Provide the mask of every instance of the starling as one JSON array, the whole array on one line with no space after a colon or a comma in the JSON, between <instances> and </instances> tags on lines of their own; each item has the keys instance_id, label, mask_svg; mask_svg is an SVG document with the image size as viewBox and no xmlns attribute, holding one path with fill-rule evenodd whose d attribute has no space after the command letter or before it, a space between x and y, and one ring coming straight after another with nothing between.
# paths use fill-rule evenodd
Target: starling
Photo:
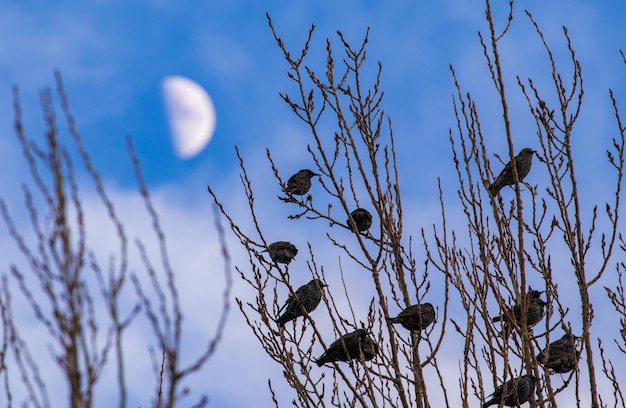
<instances>
[{"instance_id":1,"label":"starling","mask_svg":"<svg viewBox=\"0 0 626 408\"><path fill-rule=\"evenodd\" d=\"M358 329L355 331L345 335L333 342L325 352L316 360L316 365L321 366L326 363L331 362L342 361L346 362L351 359L357 359L362 354L365 361L371 360L378 354L379 348L377 344L370 338L367 331L363 329Z\"/></svg>"},{"instance_id":2,"label":"starling","mask_svg":"<svg viewBox=\"0 0 626 408\"><path fill-rule=\"evenodd\" d=\"M284 313L276 320L279 326L282 327L288 322L304 315L302 308L304 308L308 314L309 313L316 309L322 298L322 288L327 286L321 279L314 279L297 289L294 296L290 296L281 310L285 309Z\"/></svg>"},{"instance_id":3,"label":"starling","mask_svg":"<svg viewBox=\"0 0 626 408\"><path fill-rule=\"evenodd\" d=\"M365 361L369 361L373 359L379 352L379 348L377 344L373 340L371 337L367 336L362 342L361 346L363 357Z\"/></svg>"},{"instance_id":4,"label":"starling","mask_svg":"<svg viewBox=\"0 0 626 408\"><path fill-rule=\"evenodd\" d=\"M284 188L284 192L290 194L298 195L302 195L306 194L309 190L311 186L311 178L320 175L308 169L303 169L293 175L288 179L286 187Z\"/></svg>"},{"instance_id":5,"label":"starling","mask_svg":"<svg viewBox=\"0 0 626 408\"><path fill-rule=\"evenodd\" d=\"M351 213L351 217L354 222L356 226L356 231L355 231L349 217L346 222L350 229L356 232L362 232L366 231L371 227L372 223L372 215L366 210L362 208L358 208Z\"/></svg>"},{"instance_id":6,"label":"starling","mask_svg":"<svg viewBox=\"0 0 626 408\"><path fill-rule=\"evenodd\" d=\"M294 259L298 252L297 248L292 244L288 242L284 241L279 241L273 243L269 245L269 249L265 251L269 252L270 257L274 262L288 264Z\"/></svg>"},{"instance_id":7,"label":"starling","mask_svg":"<svg viewBox=\"0 0 626 408\"><path fill-rule=\"evenodd\" d=\"M511 162L508 162L495 180L488 188L490 195L493 196L497 195L502 188L509 185L514 185L514 180ZM526 177L530 170L532 165L532 156L536 151L529 148L523 148L515 158L515 162L518 174L518 178L520 182Z\"/></svg>"},{"instance_id":8,"label":"starling","mask_svg":"<svg viewBox=\"0 0 626 408\"><path fill-rule=\"evenodd\" d=\"M572 371L576 367L579 357L579 353L576 347L576 342L579 338L579 337L566 333L562 338L553 342L545 349L540 352L536 357L538 362L547 369L549 369L556 373L566 373Z\"/></svg>"},{"instance_id":9,"label":"starling","mask_svg":"<svg viewBox=\"0 0 626 408\"><path fill-rule=\"evenodd\" d=\"M528 294L530 298L528 302L528 306L526 318L527 327L531 328L542 320L545 314L545 307L547 303L539 297L543 292L534 290L531 289ZM522 304L517 302L513 307L508 309L503 315L504 320L508 320L508 315L513 314L518 326L520 325L522 320L521 316L522 310ZM510 329L509 328L508 322L505 322L504 331L508 335ZM496 316L492 319L493 323L501 320L500 316Z\"/></svg>"},{"instance_id":10,"label":"starling","mask_svg":"<svg viewBox=\"0 0 626 408\"><path fill-rule=\"evenodd\" d=\"M534 392L537 379L532 375L525 375L518 378L510 380L495 389L490 400L486 401L481 407L486 408L492 405L498 405L502 403L504 406L513 407L517 407L524 403L529 401Z\"/></svg>"},{"instance_id":11,"label":"starling","mask_svg":"<svg viewBox=\"0 0 626 408\"><path fill-rule=\"evenodd\" d=\"M435 319L435 310L431 303L425 303L423 304L418 304L409 306L400 313L397 317L388 319L393 324L399 323L408 330L422 331L421 330L432 324Z\"/></svg>"}]
</instances>

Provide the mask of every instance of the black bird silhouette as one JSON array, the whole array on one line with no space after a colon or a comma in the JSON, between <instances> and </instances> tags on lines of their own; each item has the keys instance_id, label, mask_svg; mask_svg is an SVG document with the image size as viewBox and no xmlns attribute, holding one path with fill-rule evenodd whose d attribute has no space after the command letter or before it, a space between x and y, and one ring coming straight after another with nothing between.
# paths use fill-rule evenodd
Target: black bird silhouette
<instances>
[{"instance_id":1,"label":"black bird silhouette","mask_svg":"<svg viewBox=\"0 0 626 408\"><path fill-rule=\"evenodd\" d=\"M533 393L534 393L537 379L532 375L525 375L520 377L510 380L495 389L490 400L486 401L482 406L484 408L502 403L506 406L511 407L517 407L524 403L529 401Z\"/></svg>"},{"instance_id":2,"label":"black bird silhouette","mask_svg":"<svg viewBox=\"0 0 626 408\"><path fill-rule=\"evenodd\" d=\"M369 337L367 330L363 329L358 329L355 331L345 335L334 341L324 353L316 360L316 364L319 366L329 362L343 361L346 362L351 359L356 359L363 355L364 360L368 361L372 359L378 354L379 348L377 344Z\"/></svg>"},{"instance_id":3,"label":"black bird silhouette","mask_svg":"<svg viewBox=\"0 0 626 408\"><path fill-rule=\"evenodd\" d=\"M420 331L434 322L435 318L435 310L431 303L425 303L408 306L396 317L388 319L391 323L395 324L399 323L405 328L412 331Z\"/></svg>"},{"instance_id":4,"label":"black bird silhouette","mask_svg":"<svg viewBox=\"0 0 626 408\"><path fill-rule=\"evenodd\" d=\"M497 195L502 188L509 185L514 185L513 172L511 162L508 162L493 183L488 188L490 195L493 196ZM517 170L518 176L520 183L528 174L532 165L532 156L536 151L529 148L523 148L515 158L515 162Z\"/></svg>"},{"instance_id":5,"label":"black bird silhouette","mask_svg":"<svg viewBox=\"0 0 626 408\"><path fill-rule=\"evenodd\" d=\"M372 223L372 215L366 210L362 208L358 208L353 211L350 215L356 226L356 231L354 228L349 217L346 222L350 229L351 229L355 232L362 232L366 231L371 227Z\"/></svg>"},{"instance_id":6,"label":"black bird silhouette","mask_svg":"<svg viewBox=\"0 0 626 408\"><path fill-rule=\"evenodd\" d=\"M322 289L327 286L321 279L314 279L302 286L295 291L295 296L290 296L281 310L285 309L284 313L276 320L279 326L282 327L288 322L304 315L302 308L304 308L308 314L317 308L322 298Z\"/></svg>"},{"instance_id":7,"label":"black bird silhouette","mask_svg":"<svg viewBox=\"0 0 626 408\"><path fill-rule=\"evenodd\" d=\"M527 295L529 297L526 318L527 327L531 328L542 320L545 315L546 309L545 311L546 302L539 297L544 292L530 289ZM522 317L522 303L516 303L513 307L509 307L502 315L505 321L503 332L508 336L510 329L510 315L513 315L518 326L521 325ZM499 315L492 319L493 322L497 322L501 320Z\"/></svg>"},{"instance_id":8,"label":"black bird silhouette","mask_svg":"<svg viewBox=\"0 0 626 408\"><path fill-rule=\"evenodd\" d=\"M274 262L288 264L294 259L298 252L297 248L292 244L288 242L284 241L278 241L269 245L269 246L266 252L269 252L270 257Z\"/></svg>"},{"instance_id":9,"label":"black bird silhouette","mask_svg":"<svg viewBox=\"0 0 626 408\"><path fill-rule=\"evenodd\" d=\"M289 194L298 195L302 195L306 194L309 190L311 186L311 178L320 175L308 169L302 169L293 175L288 179L286 187L284 188L284 192Z\"/></svg>"},{"instance_id":10,"label":"black bird silhouette","mask_svg":"<svg viewBox=\"0 0 626 408\"><path fill-rule=\"evenodd\" d=\"M553 342L536 356L538 362L547 369L551 370L556 373L566 373L572 371L576 366L579 359L580 355L576 347L576 343L579 337L566 333L559 339Z\"/></svg>"}]
</instances>

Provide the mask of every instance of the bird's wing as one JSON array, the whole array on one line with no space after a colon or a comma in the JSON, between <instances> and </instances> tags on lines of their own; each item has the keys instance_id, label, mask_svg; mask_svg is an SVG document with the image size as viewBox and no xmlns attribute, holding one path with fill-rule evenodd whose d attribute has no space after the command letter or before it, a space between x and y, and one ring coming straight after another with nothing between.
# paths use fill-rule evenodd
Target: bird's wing
<instances>
[{"instance_id":1,"label":"bird's wing","mask_svg":"<svg viewBox=\"0 0 626 408\"><path fill-rule=\"evenodd\" d=\"M403 310L398 316L399 317L408 317L417 315L421 313L421 311L419 307L417 306L412 306Z\"/></svg>"}]
</instances>

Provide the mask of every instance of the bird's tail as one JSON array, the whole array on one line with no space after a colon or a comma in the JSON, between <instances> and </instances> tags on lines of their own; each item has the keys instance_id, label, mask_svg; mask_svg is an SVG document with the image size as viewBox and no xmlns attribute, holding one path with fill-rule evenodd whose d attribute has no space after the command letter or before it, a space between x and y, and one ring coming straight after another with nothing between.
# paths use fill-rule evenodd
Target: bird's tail
<instances>
[{"instance_id":1,"label":"bird's tail","mask_svg":"<svg viewBox=\"0 0 626 408\"><path fill-rule=\"evenodd\" d=\"M495 197L499 192L500 191L500 187L495 183L492 183L488 188L489 193L491 197Z\"/></svg>"},{"instance_id":2,"label":"bird's tail","mask_svg":"<svg viewBox=\"0 0 626 408\"><path fill-rule=\"evenodd\" d=\"M279 327L284 327L285 325L289 320L285 314L276 319L276 323L277 323Z\"/></svg>"},{"instance_id":3,"label":"bird's tail","mask_svg":"<svg viewBox=\"0 0 626 408\"><path fill-rule=\"evenodd\" d=\"M387 321L393 324L401 323L402 321L403 320L398 317L393 317L395 318L388 318Z\"/></svg>"}]
</instances>

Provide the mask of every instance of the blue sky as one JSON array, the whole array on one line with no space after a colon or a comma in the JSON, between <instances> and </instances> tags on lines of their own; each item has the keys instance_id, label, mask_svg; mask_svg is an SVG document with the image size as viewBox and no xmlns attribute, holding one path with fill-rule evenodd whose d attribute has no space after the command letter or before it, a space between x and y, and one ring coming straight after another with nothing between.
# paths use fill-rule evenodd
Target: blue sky
<instances>
[{"instance_id":1,"label":"blue sky","mask_svg":"<svg viewBox=\"0 0 626 408\"><path fill-rule=\"evenodd\" d=\"M15 208L21 201L17 186L26 178L12 127L11 86L19 86L28 134L38 138L43 128L38 102L38 90L53 85L53 69L61 71L79 131L113 197L119 200L130 229L138 236L148 224L141 213L124 139L132 135L148 183L170 236L172 255L181 271L181 285L188 290L190 307L202 309L187 315L191 333L206 334L206 311L219 305L219 290L203 292L197 283L221 278L201 273L218 257L207 242L214 242L210 203L205 186L210 183L233 211L245 218L245 203L238 182L238 166L233 146L237 144L254 172L254 181L270 198L259 200L274 216L288 212L268 206L278 191L265 160L265 148L269 146L285 176L307 165L307 131L277 94L294 90L285 74L287 66L269 30L264 13L269 12L279 34L294 53L300 49L312 22L316 27L310 59L319 65L327 37L338 46L337 29L356 45L370 26L369 62L383 62L384 109L392 118L398 143L404 200L420 210L408 216L407 223L416 233L437 213L437 176L441 176L451 199L456 189L447 132L454 124L451 101L454 90L448 65L453 64L463 84L481 103L483 126L491 136L493 151L505 156L506 144L499 121L500 109L486 71L476 31L485 31L484 2L452 0L433 2L316 1L311 3L278 1L267 4L252 1L206 2L140 1L88 1L80 2L10 1L0 4L0 158L5 176L0 181L0 194ZM544 51L522 8L530 9L559 56L566 55L560 27L567 26L583 68L586 90L578 153L591 163L601 163L615 127L609 107L608 86L626 101L626 68L620 59L619 49L626 49L626 2L619 0L599 2L530 0L516 6L516 19L501 48L510 91L517 97L513 123L518 145L536 147L532 122L515 86L515 75L537 77L544 84L549 74ZM216 407L244 407L252 397L257 406L270 406L267 377L280 381L282 376L248 332L238 311L233 309L222 346L193 387L194 392L207 392ZM172 149L159 83L168 75L185 75L202 85L210 93L217 111L217 130L209 146L195 158L180 161ZM580 175L588 182L590 197L603 193L603 165L586 168L582 159ZM152 338L138 330L131 341L132 354L149 358L145 350ZM146 406L152 390L133 390L131 404ZM1 232L0 247L5 261L14 245ZM238 297L249 294L240 281L234 280ZM98 250L106 254L109 244L98 242ZM294 224L267 225L278 230ZM99 226L94 214L92 226ZM299 232L302 242L309 238ZM530 182L540 183L541 175ZM242 251L232 248L235 257ZM103 211L94 206L93 214Z\"/></svg>"}]
</instances>

